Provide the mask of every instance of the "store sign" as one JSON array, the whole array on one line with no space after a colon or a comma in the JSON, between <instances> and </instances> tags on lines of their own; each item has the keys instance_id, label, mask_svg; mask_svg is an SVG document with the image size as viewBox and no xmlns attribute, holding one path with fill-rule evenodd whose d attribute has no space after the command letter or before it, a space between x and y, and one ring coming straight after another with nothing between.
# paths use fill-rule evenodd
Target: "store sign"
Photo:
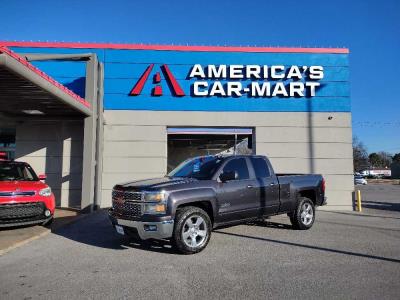
<instances>
[{"instance_id":1,"label":"store sign","mask_svg":"<svg viewBox=\"0 0 400 300\"><path fill-rule=\"evenodd\" d=\"M167 64L161 65L161 69L168 83L171 88L172 94L176 96L184 96L185 94L176 79L171 72ZM148 66L143 74L132 89L129 94L131 96L135 96L140 95L149 76L152 71L154 64ZM160 84L161 78L160 72L156 72L153 79L154 86L152 94L154 96L162 96L163 92Z\"/></svg>"},{"instance_id":2,"label":"store sign","mask_svg":"<svg viewBox=\"0 0 400 300\"><path fill-rule=\"evenodd\" d=\"M288 97L315 97L320 84L319 80L323 79L324 75L324 70L322 66L300 66L294 65L290 66L276 65L269 66L265 65L209 65L203 66L199 64L195 64L190 70L185 80L190 80L190 86L191 96L198 97L239 97L246 96L251 98ZM163 64L161 69L171 91L174 96L184 96L185 93L172 73L167 65ZM140 95L147 80L155 64L151 64L147 68L136 84L132 89L129 95L133 96ZM163 93L161 85L161 77L160 72L156 72L153 79L154 88L152 94L154 96L161 96Z\"/></svg>"},{"instance_id":3,"label":"store sign","mask_svg":"<svg viewBox=\"0 0 400 300\"><path fill-rule=\"evenodd\" d=\"M317 81L323 78L323 66L295 66L286 67L282 65L273 66L247 65L207 65L206 67L196 64L192 68L188 77L198 79L193 84L193 96L200 96L240 97L245 95L249 97L303 97L307 96L314 97L316 94L316 90L321 84ZM209 80L212 80L211 84Z\"/></svg>"}]
</instances>

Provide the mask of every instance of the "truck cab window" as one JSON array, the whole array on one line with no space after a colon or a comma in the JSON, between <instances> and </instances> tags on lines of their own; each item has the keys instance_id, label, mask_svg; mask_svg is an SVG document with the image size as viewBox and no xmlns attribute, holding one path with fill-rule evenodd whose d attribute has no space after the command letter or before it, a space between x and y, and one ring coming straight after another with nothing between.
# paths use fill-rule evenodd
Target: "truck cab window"
<instances>
[{"instance_id":1,"label":"truck cab window","mask_svg":"<svg viewBox=\"0 0 400 300\"><path fill-rule=\"evenodd\" d=\"M205 156L203 157L197 157L193 159L189 159L185 161L178 166L167 175L170 177L183 177L194 178L202 180L206 180L211 179L212 176L219 167L223 161L220 158L212 156Z\"/></svg>"},{"instance_id":2,"label":"truck cab window","mask_svg":"<svg viewBox=\"0 0 400 300\"><path fill-rule=\"evenodd\" d=\"M238 158L230 161L224 166L223 171L224 172L232 171L236 171L238 174L238 180L250 179L249 178L249 173L246 161L244 158Z\"/></svg>"},{"instance_id":3,"label":"truck cab window","mask_svg":"<svg viewBox=\"0 0 400 300\"><path fill-rule=\"evenodd\" d=\"M252 162L255 173L256 178L263 178L270 177L271 174L270 173L268 166L266 162L263 158L259 157L251 157L251 162Z\"/></svg>"}]
</instances>

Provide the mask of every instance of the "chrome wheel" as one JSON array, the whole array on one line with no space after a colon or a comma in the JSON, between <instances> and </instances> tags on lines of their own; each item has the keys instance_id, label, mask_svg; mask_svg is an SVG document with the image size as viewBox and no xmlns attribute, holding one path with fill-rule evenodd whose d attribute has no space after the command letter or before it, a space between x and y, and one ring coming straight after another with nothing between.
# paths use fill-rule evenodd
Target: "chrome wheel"
<instances>
[{"instance_id":1,"label":"chrome wheel","mask_svg":"<svg viewBox=\"0 0 400 300\"><path fill-rule=\"evenodd\" d=\"M301 214L301 222L305 225L307 226L311 224L313 220L314 215L313 208L310 203L305 203L302 205Z\"/></svg>"},{"instance_id":2,"label":"chrome wheel","mask_svg":"<svg viewBox=\"0 0 400 300\"><path fill-rule=\"evenodd\" d=\"M182 238L185 244L189 247L196 248L201 246L206 241L207 235L207 226L205 221L202 216L196 215L192 215L186 220L182 229Z\"/></svg>"}]
</instances>

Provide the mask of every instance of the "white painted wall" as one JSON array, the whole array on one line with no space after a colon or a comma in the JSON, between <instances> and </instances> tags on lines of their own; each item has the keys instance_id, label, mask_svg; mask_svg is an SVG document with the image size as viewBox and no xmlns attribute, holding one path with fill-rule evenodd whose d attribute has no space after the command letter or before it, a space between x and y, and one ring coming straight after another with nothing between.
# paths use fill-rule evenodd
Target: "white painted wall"
<instances>
[{"instance_id":1,"label":"white painted wall","mask_svg":"<svg viewBox=\"0 0 400 300\"><path fill-rule=\"evenodd\" d=\"M351 113L310 113L298 112L294 113L278 112L192 112L152 111L105 111L102 200L101 207L111 206L111 188L117 183L132 180L153 177L162 176L166 173L167 163L167 126L202 126L207 127L218 126L241 127L255 127L256 153L268 156L277 172L321 173L326 178L328 202L327 209L344 210L352 210L352 193L354 189L353 181Z\"/></svg>"},{"instance_id":2,"label":"white painted wall","mask_svg":"<svg viewBox=\"0 0 400 300\"><path fill-rule=\"evenodd\" d=\"M16 124L16 160L28 162L34 169L38 175L44 173L48 176L46 182L51 187L55 195L57 206L66 207L80 207L81 197L82 167L82 157L83 123L80 121L54 121L40 122L27 121Z\"/></svg>"}]
</instances>

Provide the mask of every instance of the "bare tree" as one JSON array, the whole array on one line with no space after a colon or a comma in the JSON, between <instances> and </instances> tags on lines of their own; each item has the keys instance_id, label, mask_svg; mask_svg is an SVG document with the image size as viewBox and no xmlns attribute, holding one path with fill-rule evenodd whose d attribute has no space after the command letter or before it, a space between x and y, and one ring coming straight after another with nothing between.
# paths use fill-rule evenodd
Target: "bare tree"
<instances>
[{"instance_id":1,"label":"bare tree","mask_svg":"<svg viewBox=\"0 0 400 300\"><path fill-rule=\"evenodd\" d=\"M396 153L392 158L393 162L399 162L400 164L400 153Z\"/></svg>"},{"instance_id":2,"label":"bare tree","mask_svg":"<svg viewBox=\"0 0 400 300\"><path fill-rule=\"evenodd\" d=\"M370 165L374 168L389 168L393 160L393 159L390 153L382 151L381 152L375 153L371 153L369 156L369 161Z\"/></svg>"},{"instance_id":3,"label":"bare tree","mask_svg":"<svg viewBox=\"0 0 400 300\"><path fill-rule=\"evenodd\" d=\"M368 157L368 153L364 144L360 141L358 139L355 135L353 138L353 159L354 171L357 172L367 169L369 166Z\"/></svg>"},{"instance_id":4,"label":"bare tree","mask_svg":"<svg viewBox=\"0 0 400 300\"><path fill-rule=\"evenodd\" d=\"M378 155L380 155L383 165L381 166L385 168L390 168L390 166L393 160L391 154L387 152L383 151L379 152L378 151Z\"/></svg>"}]
</instances>

